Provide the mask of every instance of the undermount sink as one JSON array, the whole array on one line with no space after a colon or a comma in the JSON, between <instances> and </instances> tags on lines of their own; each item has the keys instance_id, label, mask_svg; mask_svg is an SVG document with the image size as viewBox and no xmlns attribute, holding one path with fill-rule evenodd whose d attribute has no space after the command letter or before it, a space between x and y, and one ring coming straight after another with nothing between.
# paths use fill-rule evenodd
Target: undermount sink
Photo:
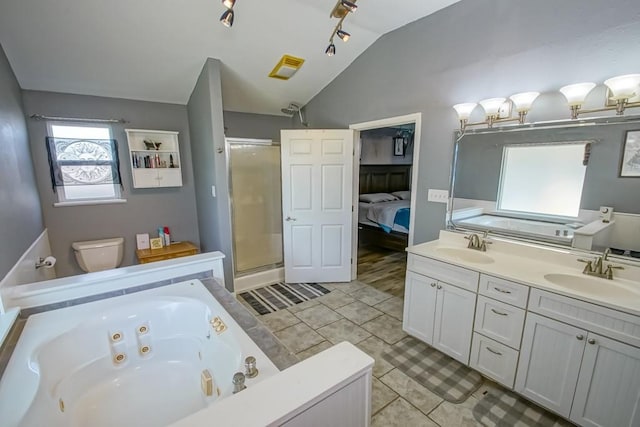
<instances>
[{"instance_id":1,"label":"undermount sink","mask_svg":"<svg viewBox=\"0 0 640 427\"><path fill-rule=\"evenodd\" d=\"M472 263L485 264L493 263L494 259L488 255L471 249L459 248L436 248L436 252L448 257L453 258L458 260Z\"/></svg>"},{"instance_id":2,"label":"undermount sink","mask_svg":"<svg viewBox=\"0 0 640 427\"><path fill-rule=\"evenodd\" d=\"M617 280L611 280L600 278L596 278L585 275L559 274L547 274L543 277L548 281L557 285L581 292L591 294L595 296L599 296L604 295L614 297L623 297L640 298L640 288L637 289L629 287Z\"/></svg>"}]
</instances>

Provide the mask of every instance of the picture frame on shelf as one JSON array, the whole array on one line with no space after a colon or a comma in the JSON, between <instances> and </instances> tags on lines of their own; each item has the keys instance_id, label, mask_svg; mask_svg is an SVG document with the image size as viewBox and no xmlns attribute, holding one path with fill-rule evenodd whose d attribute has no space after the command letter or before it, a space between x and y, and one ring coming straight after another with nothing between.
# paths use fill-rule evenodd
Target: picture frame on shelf
<instances>
[{"instance_id":1,"label":"picture frame on shelf","mask_svg":"<svg viewBox=\"0 0 640 427\"><path fill-rule=\"evenodd\" d=\"M405 138L401 136L397 136L393 137L393 155L396 156L404 156L405 154Z\"/></svg>"},{"instance_id":2,"label":"picture frame on shelf","mask_svg":"<svg viewBox=\"0 0 640 427\"><path fill-rule=\"evenodd\" d=\"M640 130L630 130L626 132L622 147L622 152L619 175L621 177L631 177L640 178Z\"/></svg>"}]
</instances>

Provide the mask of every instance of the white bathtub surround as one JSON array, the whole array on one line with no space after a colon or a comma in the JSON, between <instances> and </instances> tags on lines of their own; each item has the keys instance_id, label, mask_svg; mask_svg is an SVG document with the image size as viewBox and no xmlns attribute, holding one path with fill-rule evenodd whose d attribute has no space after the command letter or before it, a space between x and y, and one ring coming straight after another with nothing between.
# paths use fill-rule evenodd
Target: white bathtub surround
<instances>
[{"instance_id":1,"label":"white bathtub surround","mask_svg":"<svg viewBox=\"0 0 640 427\"><path fill-rule=\"evenodd\" d=\"M259 375L245 383L250 387L279 372L275 366L199 281L195 280L30 316L0 384L0 422L3 426L34 425L63 426L156 426L170 423L232 395L233 387L231 382L234 372L244 371L244 360L248 355L257 358ZM207 397L200 386L201 373L205 370L212 376L212 395Z\"/></svg>"},{"instance_id":2,"label":"white bathtub surround","mask_svg":"<svg viewBox=\"0 0 640 427\"><path fill-rule=\"evenodd\" d=\"M224 276L222 268L222 261L225 256L220 252L211 252L186 257L144 264L56 279L38 283L32 283L0 289L6 307L18 307L22 309L50 304L122 290L150 283L165 281L169 279L206 271L213 271L213 277L224 287Z\"/></svg>"},{"instance_id":3,"label":"white bathtub surround","mask_svg":"<svg viewBox=\"0 0 640 427\"><path fill-rule=\"evenodd\" d=\"M373 359L348 342L342 342L285 370L246 390L181 420L172 425L172 427L197 427L215 424L229 426L255 427L287 425L294 426L324 425L329 426L369 426L371 414L371 390Z\"/></svg>"},{"instance_id":4,"label":"white bathtub surround","mask_svg":"<svg viewBox=\"0 0 640 427\"><path fill-rule=\"evenodd\" d=\"M274 283L284 281L284 267L277 268L268 270L234 278L234 292L236 295L242 292L254 289Z\"/></svg>"}]
</instances>

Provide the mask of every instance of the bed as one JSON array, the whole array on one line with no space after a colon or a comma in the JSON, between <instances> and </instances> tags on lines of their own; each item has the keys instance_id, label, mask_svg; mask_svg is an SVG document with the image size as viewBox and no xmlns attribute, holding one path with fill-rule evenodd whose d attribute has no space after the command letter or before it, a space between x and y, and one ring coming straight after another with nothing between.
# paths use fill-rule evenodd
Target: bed
<instances>
[{"instance_id":1,"label":"bed","mask_svg":"<svg viewBox=\"0 0 640 427\"><path fill-rule=\"evenodd\" d=\"M369 202L360 201L358 214L359 240L359 245L373 245L397 251L404 251L408 244L410 208L409 192L411 172L411 165L360 165L360 195L380 193L390 194L396 192L404 191L406 199L400 200L396 197L392 200Z\"/></svg>"}]
</instances>

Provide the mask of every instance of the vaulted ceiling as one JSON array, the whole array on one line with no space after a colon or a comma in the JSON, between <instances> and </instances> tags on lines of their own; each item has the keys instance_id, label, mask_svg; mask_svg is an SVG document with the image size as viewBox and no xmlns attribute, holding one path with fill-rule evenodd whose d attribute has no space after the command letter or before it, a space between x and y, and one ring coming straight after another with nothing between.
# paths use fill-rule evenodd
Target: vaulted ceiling
<instances>
[{"instance_id":1,"label":"vaulted ceiling","mask_svg":"<svg viewBox=\"0 0 640 427\"><path fill-rule=\"evenodd\" d=\"M217 21L224 10L220 0L114 0L108 1L86 0L0 0L0 40L21 86L25 89L62 92L184 104L188 101L197 77L207 57L219 58L223 64L222 84L224 110L281 115L280 109L291 102L306 103L382 35L454 3L459 0L359 0L359 9L345 20L344 29L353 35L347 44L336 38L336 55L330 58L323 53L337 19L329 17L336 0L236 0L234 27L225 28ZM268 78L268 74L284 53L306 59L300 71L289 82Z\"/></svg>"}]
</instances>

